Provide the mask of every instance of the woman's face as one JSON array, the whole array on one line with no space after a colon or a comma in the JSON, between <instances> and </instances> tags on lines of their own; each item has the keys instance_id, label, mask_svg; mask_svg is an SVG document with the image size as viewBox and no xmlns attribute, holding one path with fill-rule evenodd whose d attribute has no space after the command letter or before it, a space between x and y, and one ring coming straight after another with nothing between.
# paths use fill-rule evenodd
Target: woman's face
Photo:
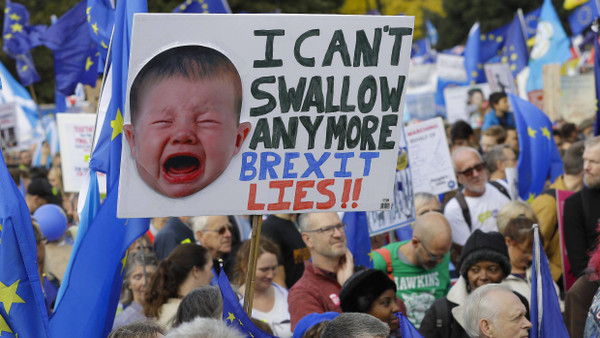
<instances>
[{"instance_id":1,"label":"woman's face","mask_svg":"<svg viewBox=\"0 0 600 338\"><path fill-rule=\"evenodd\" d=\"M392 333L399 328L399 320L394 314L400 310L396 299L396 295L393 289L388 289L375 300L371 305L371 307L367 313L371 315L388 324Z\"/></svg>"},{"instance_id":2,"label":"woman's face","mask_svg":"<svg viewBox=\"0 0 600 338\"><path fill-rule=\"evenodd\" d=\"M497 283L501 282L504 277L504 273L499 263L488 261L481 261L474 264L469 268L467 273L468 281L472 291L480 286L491 283Z\"/></svg>"},{"instance_id":3,"label":"woman's face","mask_svg":"<svg viewBox=\"0 0 600 338\"><path fill-rule=\"evenodd\" d=\"M277 256L269 252L265 252L261 254L257 260L257 266L255 280L255 290L265 290L271 287L272 282L275 277L278 264Z\"/></svg>"},{"instance_id":4,"label":"woman's face","mask_svg":"<svg viewBox=\"0 0 600 338\"><path fill-rule=\"evenodd\" d=\"M146 290L147 281L151 280L150 279L151 275L155 272L156 268L155 266L149 265L146 266L146 276L147 280L144 277L144 270L142 265L137 265L134 269L133 273L129 276L129 287L133 294L133 300L142 305L144 304L144 298Z\"/></svg>"}]
</instances>

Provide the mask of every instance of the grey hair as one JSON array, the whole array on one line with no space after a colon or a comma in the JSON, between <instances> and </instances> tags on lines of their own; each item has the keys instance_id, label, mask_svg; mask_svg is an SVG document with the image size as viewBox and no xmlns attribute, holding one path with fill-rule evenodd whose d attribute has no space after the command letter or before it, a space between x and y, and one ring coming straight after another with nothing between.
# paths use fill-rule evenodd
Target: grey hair
<instances>
[{"instance_id":1,"label":"grey hair","mask_svg":"<svg viewBox=\"0 0 600 338\"><path fill-rule=\"evenodd\" d=\"M108 336L108 338L149 338L158 337L158 334L164 334L164 330L161 326L150 320L135 322L118 328L112 331Z\"/></svg>"},{"instance_id":2,"label":"grey hair","mask_svg":"<svg viewBox=\"0 0 600 338\"><path fill-rule=\"evenodd\" d=\"M506 160L506 158L503 151L505 148L513 151L509 145L505 144L501 144L491 148L484 156L484 161L487 168L491 173L495 172L498 169L497 162Z\"/></svg>"},{"instance_id":3,"label":"grey hair","mask_svg":"<svg viewBox=\"0 0 600 338\"><path fill-rule=\"evenodd\" d=\"M210 318L203 318L199 317L190 322L184 323L179 326L168 331L165 337L170 338L244 338L245 336L240 332L233 328L228 327L222 320Z\"/></svg>"},{"instance_id":4,"label":"grey hair","mask_svg":"<svg viewBox=\"0 0 600 338\"><path fill-rule=\"evenodd\" d=\"M151 254L146 253L142 250L129 255L126 262L126 267L125 272L120 299L121 304L129 305L133 300L133 294L130 288L130 278L133 272L137 266L152 266L156 268L158 265L158 259L153 253ZM147 284L150 280L151 274L147 273Z\"/></svg>"},{"instance_id":5,"label":"grey hair","mask_svg":"<svg viewBox=\"0 0 600 338\"><path fill-rule=\"evenodd\" d=\"M302 232L309 230L310 230L310 225L308 220L310 213L302 213L304 214L299 214L297 219L298 223L299 226Z\"/></svg>"},{"instance_id":6,"label":"grey hair","mask_svg":"<svg viewBox=\"0 0 600 338\"><path fill-rule=\"evenodd\" d=\"M321 338L336 338L340 337L351 338L359 338L367 336L382 337L386 337L389 335L390 331L389 325L374 317L368 314L360 313L347 312L341 314L327 323L322 333Z\"/></svg>"},{"instance_id":7,"label":"grey hair","mask_svg":"<svg viewBox=\"0 0 600 338\"><path fill-rule=\"evenodd\" d=\"M191 321L198 317L221 319L223 311L223 299L220 291L217 286L204 286L191 290L182 300L179 306L173 323L173 328Z\"/></svg>"},{"instance_id":8,"label":"grey hair","mask_svg":"<svg viewBox=\"0 0 600 338\"><path fill-rule=\"evenodd\" d=\"M421 208L421 207L430 203L434 200L439 206L441 209L441 204L437 196L427 192L419 192L414 194L414 200L415 210L417 210Z\"/></svg>"},{"instance_id":9,"label":"grey hair","mask_svg":"<svg viewBox=\"0 0 600 338\"><path fill-rule=\"evenodd\" d=\"M597 136L590 138L585 141L585 149L596 146L596 145L600 144L600 136Z\"/></svg>"},{"instance_id":10,"label":"grey hair","mask_svg":"<svg viewBox=\"0 0 600 338\"><path fill-rule=\"evenodd\" d=\"M513 293L511 290L504 286L499 284L489 284L478 287L465 299L463 315L464 328L469 337L473 338L480 337L482 334L479 323L481 319L487 319L494 323L499 313L499 309L489 295L494 292L502 292Z\"/></svg>"},{"instance_id":11,"label":"grey hair","mask_svg":"<svg viewBox=\"0 0 600 338\"><path fill-rule=\"evenodd\" d=\"M452 162L454 170L457 171L456 164L457 157L464 152L470 152L474 154L479 158L480 162L482 162L483 161L480 153L475 149L471 147L466 146L462 146L460 147L459 147L453 151L451 156L452 158Z\"/></svg>"},{"instance_id":12,"label":"grey hair","mask_svg":"<svg viewBox=\"0 0 600 338\"><path fill-rule=\"evenodd\" d=\"M191 217L189 218L189 222L192 226L192 228L195 234L198 231L204 231L208 225L208 216L197 216L195 217Z\"/></svg>"}]
</instances>

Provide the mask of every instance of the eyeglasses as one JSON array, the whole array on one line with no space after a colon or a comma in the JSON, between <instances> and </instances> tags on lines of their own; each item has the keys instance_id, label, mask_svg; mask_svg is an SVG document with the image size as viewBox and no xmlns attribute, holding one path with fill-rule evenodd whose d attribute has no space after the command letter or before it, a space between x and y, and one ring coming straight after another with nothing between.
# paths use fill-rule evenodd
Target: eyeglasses
<instances>
[{"instance_id":1,"label":"eyeglasses","mask_svg":"<svg viewBox=\"0 0 600 338\"><path fill-rule=\"evenodd\" d=\"M431 262L436 262L442 260L444 257L444 255L441 255L437 256L432 254L427 248L424 243L424 242L417 238L425 251L427 254Z\"/></svg>"},{"instance_id":2,"label":"eyeglasses","mask_svg":"<svg viewBox=\"0 0 600 338\"><path fill-rule=\"evenodd\" d=\"M327 226L312 230L307 230L302 232L307 233L320 233L326 235L332 235L334 232L334 230L338 230L340 232L345 232L346 226L346 224L342 222L342 223L337 224L335 225Z\"/></svg>"},{"instance_id":3,"label":"eyeglasses","mask_svg":"<svg viewBox=\"0 0 600 338\"><path fill-rule=\"evenodd\" d=\"M228 229L231 234L233 231L233 225L231 224L227 224L222 226L218 229L207 229L204 231L216 232L220 235L224 235Z\"/></svg>"},{"instance_id":4,"label":"eyeglasses","mask_svg":"<svg viewBox=\"0 0 600 338\"><path fill-rule=\"evenodd\" d=\"M461 175L465 175L466 177L470 177L473 175L474 171L481 172L483 171L485 167L484 163L479 163L472 167L468 168L463 171L457 172L457 174Z\"/></svg>"}]
</instances>

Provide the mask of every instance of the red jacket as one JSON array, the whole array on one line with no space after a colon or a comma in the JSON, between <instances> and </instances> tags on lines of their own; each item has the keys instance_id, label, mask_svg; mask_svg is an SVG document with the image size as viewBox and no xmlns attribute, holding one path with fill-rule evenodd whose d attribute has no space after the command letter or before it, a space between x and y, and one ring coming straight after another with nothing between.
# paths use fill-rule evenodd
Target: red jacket
<instances>
[{"instance_id":1,"label":"red jacket","mask_svg":"<svg viewBox=\"0 0 600 338\"><path fill-rule=\"evenodd\" d=\"M330 311L341 313L342 311L340 306L339 293L341 286L338 282L336 274L317 268L310 262L305 262L305 269L301 279L298 280L289 291L288 302L292 331L300 319L309 314L314 313L322 313Z\"/></svg>"}]
</instances>

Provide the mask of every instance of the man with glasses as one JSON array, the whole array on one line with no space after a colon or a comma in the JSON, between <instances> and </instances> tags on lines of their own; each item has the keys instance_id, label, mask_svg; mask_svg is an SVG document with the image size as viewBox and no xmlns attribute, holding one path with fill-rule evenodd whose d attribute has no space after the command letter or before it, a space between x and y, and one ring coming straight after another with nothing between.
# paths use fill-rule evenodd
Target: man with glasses
<instances>
[{"instance_id":1,"label":"man with glasses","mask_svg":"<svg viewBox=\"0 0 600 338\"><path fill-rule=\"evenodd\" d=\"M498 184L494 186L488 182L488 175L485 169L485 165L479 153L474 148L466 147L460 147L452 152L452 159L458 182L463 186L463 190L458 193L455 197L448 201L444 209L444 214L449 222L452 229L452 238L458 253L472 232L480 228L483 232L498 231L496 223L497 212L510 200L510 196L504 187Z\"/></svg>"},{"instance_id":2,"label":"man with glasses","mask_svg":"<svg viewBox=\"0 0 600 338\"><path fill-rule=\"evenodd\" d=\"M305 269L302 276L289 291L288 301L292 331L300 319L311 313L322 313L331 311L341 313L339 294L342 284L354 273L354 265L352 256L347 247L345 231L345 225L336 213L309 213L300 215L298 219L302 234L302 238L311 253L312 261L305 262Z\"/></svg>"},{"instance_id":3,"label":"man with glasses","mask_svg":"<svg viewBox=\"0 0 600 338\"><path fill-rule=\"evenodd\" d=\"M233 226L228 216L198 216L190 219L197 242L206 248L209 252L213 260L213 271L215 278L211 281L211 285L216 285L218 274L220 271L219 259L224 260L224 269L228 271L230 261L229 257L232 247L232 236Z\"/></svg>"},{"instance_id":4,"label":"man with glasses","mask_svg":"<svg viewBox=\"0 0 600 338\"><path fill-rule=\"evenodd\" d=\"M445 296L451 286L449 272L449 253L452 243L452 233L449 223L441 213L434 211L423 214L416 219L413 230L413 235L410 240L392 243L381 248L388 251L391 257L391 264L393 279L397 286L397 296L403 300L406 307L408 318L418 329L427 310L436 299ZM372 253L373 257L374 268L386 272L388 266L385 259L380 253L376 251Z\"/></svg>"}]
</instances>

